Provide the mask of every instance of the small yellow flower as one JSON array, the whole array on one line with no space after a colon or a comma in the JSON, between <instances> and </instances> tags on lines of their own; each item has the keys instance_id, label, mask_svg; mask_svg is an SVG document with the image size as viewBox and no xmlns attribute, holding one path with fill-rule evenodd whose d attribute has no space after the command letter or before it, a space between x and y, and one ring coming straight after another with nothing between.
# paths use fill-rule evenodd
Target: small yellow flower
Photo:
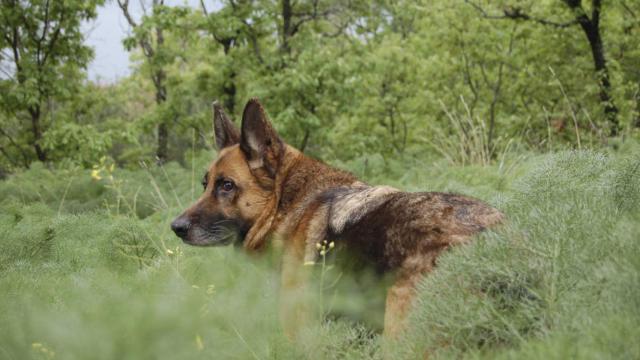
<instances>
[{"instance_id":1,"label":"small yellow flower","mask_svg":"<svg viewBox=\"0 0 640 360\"><path fill-rule=\"evenodd\" d=\"M326 255L326 251L325 250L321 250L320 253L321 256L325 256Z\"/></svg>"},{"instance_id":2,"label":"small yellow flower","mask_svg":"<svg viewBox=\"0 0 640 360\"><path fill-rule=\"evenodd\" d=\"M318 249L318 250L322 248L322 245L320 243L316 243L316 249Z\"/></svg>"},{"instance_id":3,"label":"small yellow flower","mask_svg":"<svg viewBox=\"0 0 640 360\"><path fill-rule=\"evenodd\" d=\"M313 261L305 261L303 265L306 266L314 266L315 264L315 262Z\"/></svg>"},{"instance_id":4,"label":"small yellow flower","mask_svg":"<svg viewBox=\"0 0 640 360\"><path fill-rule=\"evenodd\" d=\"M169 255L169 256L175 254L173 253L175 252L170 249L166 249L166 254Z\"/></svg>"},{"instance_id":5,"label":"small yellow flower","mask_svg":"<svg viewBox=\"0 0 640 360\"><path fill-rule=\"evenodd\" d=\"M33 342L35 343L32 343L32 348L34 351L38 351L43 354L46 358L51 359L55 358L55 351L49 349L41 343L37 342Z\"/></svg>"},{"instance_id":6,"label":"small yellow flower","mask_svg":"<svg viewBox=\"0 0 640 360\"><path fill-rule=\"evenodd\" d=\"M97 181L101 180L103 178L100 175L100 170L98 169L94 169L93 171L92 169L91 176L92 178Z\"/></svg>"},{"instance_id":7,"label":"small yellow flower","mask_svg":"<svg viewBox=\"0 0 640 360\"><path fill-rule=\"evenodd\" d=\"M329 243L329 249L333 249L335 245L335 244L333 241Z\"/></svg>"}]
</instances>

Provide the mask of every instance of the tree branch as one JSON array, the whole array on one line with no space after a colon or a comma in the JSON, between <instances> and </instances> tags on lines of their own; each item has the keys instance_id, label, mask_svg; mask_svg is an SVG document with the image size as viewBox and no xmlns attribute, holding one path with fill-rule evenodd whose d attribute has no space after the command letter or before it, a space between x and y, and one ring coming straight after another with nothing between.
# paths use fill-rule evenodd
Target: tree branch
<instances>
[{"instance_id":1,"label":"tree branch","mask_svg":"<svg viewBox=\"0 0 640 360\"><path fill-rule=\"evenodd\" d=\"M125 18L131 27L133 28L137 27L137 24L133 18L130 14L128 9L129 1L130 0L117 0L118 5L121 9L125 17Z\"/></svg>"},{"instance_id":2,"label":"tree branch","mask_svg":"<svg viewBox=\"0 0 640 360\"><path fill-rule=\"evenodd\" d=\"M46 62L48 58L53 50L56 43L60 35L62 27L62 25L64 21L64 12L62 12L58 21L58 24L49 43L47 47L47 51L46 51L42 60L39 66L43 66Z\"/></svg>"},{"instance_id":3,"label":"tree branch","mask_svg":"<svg viewBox=\"0 0 640 360\"><path fill-rule=\"evenodd\" d=\"M49 14L50 4L49 0L47 0L45 4L45 14L43 23L43 27L41 35L36 41L37 46L36 47L36 61L39 66L42 64L41 59L42 43L46 37L49 27L50 23Z\"/></svg>"},{"instance_id":4,"label":"tree branch","mask_svg":"<svg viewBox=\"0 0 640 360\"><path fill-rule=\"evenodd\" d=\"M129 0L117 0L118 5L122 11L127 21L134 30L138 25L133 18L128 10ZM155 55L155 51L147 39L143 36L141 36L138 41L141 48L144 54L147 58L151 58Z\"/></svg>"},{"instance_id":5,"label":"tree branch","mask_svg":"<svg viewBox=\"0 0 640 360\"><path fill-rule=\"evenodd\" d=\"M13 53L14 58L14 62L16 67L17 78L20 83L22 82L21 77L22 68L20 63L21 61L20 51L19 46L19 37L18 28L14 26L13 31L13 36L10 42L11 42L11 46Z\"/></svg>"},{"instance_id":6,"label":"tree branch","mask_svg":"<svg viewBox=\"0 0 640 360\"><path fill-rule=\"evenodd\" d=\"M208 11L205 5L204 0L200 0L201 9L202 9L204 15L207 16L209 15Z\"/></svg>"},{"instance_id":7,"label":"tree branch","mask_svg":"<svg viewBox=\"0 0 640 360\"><path fill-rule=\"evenodd\" d=\"M636 13L627 5L626 1L621 1L621 4L624 9L635 19L636 17Z\"/></svg>"},{"instance_id":8,"label":"tree branch","mask_svg":"<svg viewBox=\"0 0 640 360\"><path fill-rule=\"evenodd\" d=\"M594 26L597 27L599 26L601 7L601 0L592 0L592 11L591 22L592 20Z\"/></svg>"},{"instance_id":9,"label":"tree branch","mask_svg":"<svg viewBox=\"0 0 640 360\"><path fill-rule=\"evenodd\" d=\"M504 9L502 14L491 14L479 5L470 0L465 0L466 3L470 5L480 13L485 18L489 19L502 20L506 19L513 20L519 20L532 21L544 25L559 28L567 28L572 26L578 24L578 20L576 19L566 22L559 22L532 16L522 11L522 9L515 7L507 7Z\"/></svg>"}]
</instances>

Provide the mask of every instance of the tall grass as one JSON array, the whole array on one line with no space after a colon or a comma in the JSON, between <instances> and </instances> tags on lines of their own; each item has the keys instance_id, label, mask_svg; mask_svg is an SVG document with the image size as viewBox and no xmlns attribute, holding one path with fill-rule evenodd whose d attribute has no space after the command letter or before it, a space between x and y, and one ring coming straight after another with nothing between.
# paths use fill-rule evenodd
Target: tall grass
<instances>
[{"instance_id":1,"label":"tall grass","mask_svg":"<svg viewBox=\"0 0 640 360\"><path fill-rule=\"evenodd\" d=\"M278 248L262 257L249 257L232 248L200 248L185 247L171 234L167 224L191 199L199 169L205 169L210 153L194 158L191 170L171 163L163 169L115 169L112 176L119 181L117 190L108 180L92 181L90 171L75 169L48 170L37 166L0 183L0 354L1 359L219 358L224 359L365 359L382 357L379 331L384 292L368 274L356 276L327 259L322 287L326 288L321 308L331 315L306 332L301 343L291 344L280 330L277 313L279 278ZM582 151L535 156L507 165L452 167L448 162L431 164L393 164L383 171L371 172L366 179L374 183L388 183L410 190L447 190L478 196L501 208L510 219L501 229L481 235L473 244L449 250L439 261L437 270L423 281L408 333L392 350L396 358L421 358L426 351L434 358L639 358L640 292L640 157L634 144L619 155Z\"/></svg>"}]
</instances>

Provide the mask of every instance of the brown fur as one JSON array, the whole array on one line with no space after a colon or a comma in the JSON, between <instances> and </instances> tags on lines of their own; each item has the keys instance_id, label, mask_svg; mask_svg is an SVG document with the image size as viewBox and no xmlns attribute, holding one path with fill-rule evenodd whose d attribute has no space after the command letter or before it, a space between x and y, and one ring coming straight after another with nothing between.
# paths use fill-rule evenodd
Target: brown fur
<instances>
[{"instance_id":1,"label":"brown fur","mask_svg":"<svg viewBox=\"0 0 640 360\"><path fill-rule=\"evenodd\" d=\"M249 252L260 251L274 235L284 240L285 251L282 282L283 300L282 316L288 333L293 334L303 321L304 306L287 301L303 290L306 279L303 261L312 262L317 256L315 244L324 240L334 241L355 251L370 262L378 271L395 273L396 281L388 291L385 315L385 335L394 337L402 330L407 312L411 306L419 279L434 268L437 256L449 246L466 242L473 235L502 221L503 215L497 210L478 200L466 196L433 192L409 193L388 187L373 187L361 182L350 173L336 169L306 156L281 140L268 120L262 107L257 100L251 100L245 108L241 133L236 129L219 106L215 106L214 126L220 153L206 174L205 191L199 200L172 224L175 231L187 243L195 245L215 245L227 243L226 237L231 233L239 236L242 246Z\"/></svg>"}]
</instances>

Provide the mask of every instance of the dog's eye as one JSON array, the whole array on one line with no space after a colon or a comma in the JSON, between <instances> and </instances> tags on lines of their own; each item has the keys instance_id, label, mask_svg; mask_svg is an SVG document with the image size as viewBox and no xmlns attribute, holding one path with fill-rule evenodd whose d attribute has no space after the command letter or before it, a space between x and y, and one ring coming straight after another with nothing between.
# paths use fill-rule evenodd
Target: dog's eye
<instances>
[{"instance_id":1,"label":"dog's eye","mask_svg":"<svg viewBox=\"0 0 640 360\"><path fill-rule=\"evenodd\" d=\"M234 183L233 182L228 180L224 180L221 185L221 189L224 191L228 192L232 191L235 187Z\"/></svg>"}]
</instances>

